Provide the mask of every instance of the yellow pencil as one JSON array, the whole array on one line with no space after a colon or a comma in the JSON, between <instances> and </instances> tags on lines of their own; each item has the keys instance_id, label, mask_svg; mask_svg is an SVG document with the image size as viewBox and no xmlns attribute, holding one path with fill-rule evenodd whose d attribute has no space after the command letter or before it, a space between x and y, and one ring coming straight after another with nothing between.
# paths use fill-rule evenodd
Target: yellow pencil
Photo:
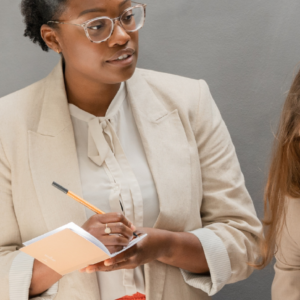
<instances>
[{"instance_id":1,"label":"yellow pencil","mask_svg":"<svg viewBox=\"0 0 300 300\"><path fill-rule=\"evenodd\" d=\"M81 204L85 206L93 211L98 214L104 214L106 213L91 204L85 200L78 196L72 192L63 187L55 182L53 182L52 185L75 200ZM136 237L138 237L138 234L135 232L133 232L133 235ZM121 202L120 203L121 207L123 211L123 208Z\"/></svg>"},{"instance_id":2,"label":"yellow pencil","mask_svg":"<svg viewBox=\"0 0 300 300\"><path fill-rule=\"evenodd\" d=\"M60 185L55 182L53 182L52 185L69 196L75 200L93 211L98 214L105 214L105 212L104 212L86 201L72 192L66 189Z\"/></svg>"}]
</instances>

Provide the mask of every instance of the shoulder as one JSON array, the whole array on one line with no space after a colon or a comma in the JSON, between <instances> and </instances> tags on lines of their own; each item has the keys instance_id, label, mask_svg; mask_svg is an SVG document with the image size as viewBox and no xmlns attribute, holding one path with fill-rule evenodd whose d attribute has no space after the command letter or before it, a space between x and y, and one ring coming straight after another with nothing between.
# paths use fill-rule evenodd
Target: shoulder
<instances>
[{"instance_id":1,"label":"shoulder","mask_svg":"<svg viewBox=\"0 0 300 300\"><path fill-rule=\"evenodd\" d=\"M137 70L141 76L143 76L147 81L152 82L161 82L165 84L168 84L173 85L174 83L185 84L193 84L197 83L198 80L193 79L173 74L155 71L153 70L138 68Z\"/></svg>"},{"instance_id":2,"label":"shoulder","mask_svg":"<svg viewBox=\"0 0 300 300\"><path fill-rule=\"evenodd\" d=\"M37 122L39 118L42 105L42 100L44 95L45 83L45 79L37 82L20 90L6 96L0 98L0 131L13 129L17 126L22 126L29 129L33 124Z\"/></svg>"},{"instance_id":3,"label":"shoulder","mask_svg":"<svg viewBox=\"0 0 300 300\"><path fill-rule=\"evenodd\" d=\"M137 71L143 78L148 84L154 93L168 109L176 109L188 112L194 111L199 108L199 104L201 100L205 100L210 93L207 83L203 80L194 79L176 75L144 69L137 69Z\"/></svg>"},{"instance_id":4,"label":"shoulder","mask_svg":"<svg viewBox=\"0 0 300 300\"><path fill-rule=\"evenodd\" d=\"M176 75L159 72L143 69L137 69L138 73L144 78L156 96L169 111L177 109L181 118L185 118L189 121L193 128L197 128L199 129L212 123L212 120L219 122L222 118L210 92L208 85L204 79L193 79ZM201 116L200 120L199 122L199 116Z\"/></svg>"},{"instance_id":5,"label":"shoulder","mask_svg":"<svg viewBox=\"0 0 300 300\"><path fill-rule=\"evenodd\" d=\"M300 238L299 227L300 223L299 219L300 211L300 199L292 198L286 198L285 209L285 221L282 225L282 229L280 235L276 236L276 242L277 250L275 254L277 262L276 263L277 268L276 273L285 268L291 269L295 266L299 265L300 261L299 253L300 243Z\"/></svg>"},{"instance_id":6,"label":"shoulder","mask_svg":"<svg viewBox=\"0 0 300 300\"><path fill-rule=\"evenodd\" d=\"M300 225L300 217L299 219L300 213L300 199L296 198L288 198L286 204L287 204L286 209L286 221L284 225L285 227L286 225L289 234L294 241L300 246L300 233L299 229Z\"/></svg>"},{"instance_id":7,"label":"shoulder","mask_svg":"<svg viewBox=\"0 0 300 300\"><path fill-rule=\"evenodd\" d=\"M137 69L138 73L143 77L152 88L158 91L173 92L179 95L192 96L199 96L200 88L205 88L208 86L204 80L199 80L185 77L177 75L150 70L144 69Z\"/></svg>"}]
</instances>

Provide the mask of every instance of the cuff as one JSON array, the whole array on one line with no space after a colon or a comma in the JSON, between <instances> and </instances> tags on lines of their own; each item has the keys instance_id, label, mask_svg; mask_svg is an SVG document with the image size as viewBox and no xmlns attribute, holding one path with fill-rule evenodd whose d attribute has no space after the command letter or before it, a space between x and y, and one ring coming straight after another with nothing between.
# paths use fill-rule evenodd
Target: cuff
<instances>
[{"instance_id":1,"label":"cuff","mask_svg":"<svg viewBox=\"0 0 300 300\"><path fill-rule=\"evenodd\" d=\"M22 252L20 252L15 258L12 263L9 274L9 290L10 300L29 300L29 290L31 282L33 266L34 262L34 258ZM51 286L47 291L40 295L42 297L46 296L48 300L53 299L57 292L58 288L58 282Z\"/></svg>"},{"instance_id":2,"label":"cuff","mask_svg":"<svg viewBox=\"0 0 300 300\"><path fill-rule=\"evenodd\" d=\"M181 272L186 283L195 288L200 289L207 293L210 297L215 294L222 289L225 284L227 283L231 276L231 266L229 257L225 246L221 239L211 230L206 228L202 228L190 232L198 237L202 245L204 252L208 265L210 272L210 276L207 276L199 274L195 274L181 269Z\"/></svg>"}]
</instances>

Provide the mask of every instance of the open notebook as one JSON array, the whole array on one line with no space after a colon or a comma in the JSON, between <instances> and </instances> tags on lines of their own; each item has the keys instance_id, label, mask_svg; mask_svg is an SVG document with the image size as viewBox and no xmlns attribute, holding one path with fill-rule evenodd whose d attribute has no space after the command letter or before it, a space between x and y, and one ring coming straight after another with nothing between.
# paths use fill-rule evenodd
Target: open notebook
<instances>
[{"instance_id":1,"label":"open notebook","mask_svg":"<svg viewBox=\"0 0 300 300\"><path fill-rule=\"evenodd\" d=\"M125 251L147 236L147 233L132 240L127 247L123 248L121 251L111 254L107 248L96 238L72 222L38 237L24 243L25 247L19 250L33 257L57 272L62 275L81 269L85 267L102 261L115 256Z\"/></svg>"}]
</instances>

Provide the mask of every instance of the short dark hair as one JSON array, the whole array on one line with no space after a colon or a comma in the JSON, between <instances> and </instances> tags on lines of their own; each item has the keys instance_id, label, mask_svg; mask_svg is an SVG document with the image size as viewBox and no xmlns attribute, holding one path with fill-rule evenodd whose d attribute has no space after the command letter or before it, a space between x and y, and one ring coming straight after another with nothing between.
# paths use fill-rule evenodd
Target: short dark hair
<instances>
[{"instance_id":1,"label":"short dark hair","mask_svg":"<svg viewBox=\"0 0 300 300\"><path fill-rule=\"evenodd\" d=\"M59 17L65 8L67 0L21 0L21 11L24 18L24 22L26 27L25 29L24 36L30 38L34 43L38 43L44 51L48 51L49 47L46 44L42 38L40 33L40 29L43 24L47 24L48 21L53 20ZM50 26L55 26L54 24Z\"/></svg>"}]
</instances>

